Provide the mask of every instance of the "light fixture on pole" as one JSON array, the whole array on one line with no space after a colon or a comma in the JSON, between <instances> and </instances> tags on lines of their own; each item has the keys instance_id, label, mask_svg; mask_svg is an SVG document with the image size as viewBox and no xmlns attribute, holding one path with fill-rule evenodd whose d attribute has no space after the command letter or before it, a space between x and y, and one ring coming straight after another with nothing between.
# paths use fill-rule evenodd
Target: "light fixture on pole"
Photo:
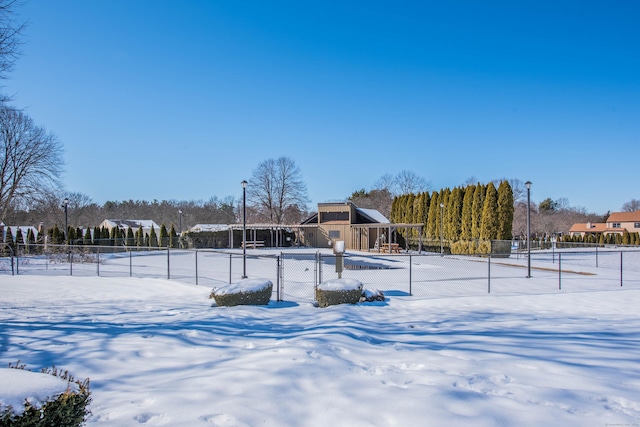
<instances>
[{"instance_id":1,"label":"light fixture on pole","mask_svg":"<svg viewBox=\"0 0 640 427\"><path fill-rule=\"evenodd\" d=\"M246 269L246 193L247 181L243 180L241 183L243 188L243 237L242 241L243 251L243 274L242 279L247 278Z\"/></svg>"},{"instance_id":2,"label":"light fixture on pole","mask_svg":"<svg viewBox=\"0 0 640 427\"><path fill-rule=\"evenodd\" d=\"M182 217L183 211L181 210L178 211L179 215L179 234L183 233L182 232Z\"/></svg>"},{"instance_id":3,"label":"light fixture on pole","mask_svg":"<svg viewBox=\"0 0 640 427\"><path fill-rule=\"evenodd\" d=\"M529 180L525 184L527 191L527 255L528 253L527 260L527 278L531 278L531 246L530 242L531 236L530 211L531 210L530 205L530 189L532 184Z\"/></svg>"},{"instance_id":4,"label":"light fixture on pole","mask_svg":"<svg viewBox=\"0 0 640 427\"><path fill-rule=\"evenodd\" d=\"M440 203L441 213L441 220L440 235L441 251L441 255L443 255L443 222L444 204L442 203Z\"/></svg>"},{"instance_id":5,"label":"light fixture on pole","mask_svg":"<svg viewBox=\"0 0 640 427\"><path fill-rule=\"evenodd\" d=\"M64 208L65 216L65 227L64 232L65 242L68 246L69 241L68 240L68 205L69 201L67 197L63 201L62 206L60 206Z\"/></svg>"}]
</instances>

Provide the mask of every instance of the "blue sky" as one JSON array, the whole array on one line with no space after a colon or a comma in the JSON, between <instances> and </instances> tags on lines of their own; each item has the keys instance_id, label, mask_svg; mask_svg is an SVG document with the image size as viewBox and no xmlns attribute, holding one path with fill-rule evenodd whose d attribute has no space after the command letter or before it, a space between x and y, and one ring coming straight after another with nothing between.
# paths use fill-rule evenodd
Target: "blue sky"
<instances>
[{"instance_id":1,"label":"blue sky","mask_svg":"<svg viewBox=\"0 0 640 427\"><path fill-rule=\"evenodd\" d=\"M64 146L66 191L85 193L99 204L109 200L203 200L242 195L241 183L261 161L287 155L300 167L313 204L344 199L358 189L371 189L379 177L409 169L429 182L434 190L461 185L472 176L483 183L498 178L532 180L532 200L567 198L570 205L598 213L619 210L624 202L640 198L638 157L640 128L640 3L632 0L594 1L396 1L215 1L29 0L19 8L20 16L29 21L22 55L4 87L35 121L57 135Z\"/></svg>"}]
</instances>

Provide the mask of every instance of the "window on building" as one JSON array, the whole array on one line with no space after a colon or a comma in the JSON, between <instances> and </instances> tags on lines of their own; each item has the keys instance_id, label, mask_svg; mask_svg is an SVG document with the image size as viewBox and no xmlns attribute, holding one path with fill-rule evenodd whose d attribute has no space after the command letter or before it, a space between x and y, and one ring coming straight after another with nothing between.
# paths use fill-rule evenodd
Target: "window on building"
<instances>
[{"instance_id":1,"label":"window on building","mask_svg":"<svg viewBox=\"0 0 640 427\"><path fill-rule=\"evenodd\" d=\"M640 228L640 222L636 222L635 224L634 222L634 228Z\"/></svg>"},{"instance_id":2,"label":"window on building","mask_svg":"<svg viewBox=\"0 0 640 427\"><path fill-rule=\"evenodd\" d=\"M349 213L348 211L346 212L321 212L320 217L320 221L321 223L325 222L334 221L348 221L349 219Z\"/></svg>"},{"instance_id":3,"label":"window on building","mask_svg":"<svg viewBox=\"0 0 640 427\"><path fill-rule=\"evenodd\" d=\"M340 237L340 231L338 230L329 230L329 238L332 239L339 239Z\"/></svg>"},{"instance_id":4,"label":"window on building","mask_svg":"<svg viewBox=\"0 0 640 427\"><path fill-rule=\"evenodd\" d=\"M612 228L621 228L621 223L613 223L612 226Z\"/></svg>"}]
</instances>

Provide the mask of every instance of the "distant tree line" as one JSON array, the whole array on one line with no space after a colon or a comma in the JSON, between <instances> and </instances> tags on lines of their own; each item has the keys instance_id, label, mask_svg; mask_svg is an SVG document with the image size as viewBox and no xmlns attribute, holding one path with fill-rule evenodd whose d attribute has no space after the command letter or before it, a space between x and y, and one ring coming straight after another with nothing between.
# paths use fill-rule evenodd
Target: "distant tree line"
<instances>
[{"instance_id":1,"label":"distant tree line","mask_svg":"<svg viewBox=\"0 0 640 427\"><path fill-rule=\"evenodd\" d=\"M235 199L231 197L220 200L214 196L207 201L159 201L155 200L151 202L141 200L117 201L108 201L102 205L95 204L87 196L77 193L67 193L60 196L50 194L45 196L42 200L32 203L28 209L14 209L6 216L5 223L13 225L32 225L37 226L42 222L45 229L57 228L64 229L65 219L65 211L62 206L63 196L68 199L67 214L67 222L70 228L84 227L92 229L106 219L152 220L159 224L165 224L169 227L173 226L178 233L198 224L229 224L238 222L238 209Z\"/></svg>"}]
</instances>

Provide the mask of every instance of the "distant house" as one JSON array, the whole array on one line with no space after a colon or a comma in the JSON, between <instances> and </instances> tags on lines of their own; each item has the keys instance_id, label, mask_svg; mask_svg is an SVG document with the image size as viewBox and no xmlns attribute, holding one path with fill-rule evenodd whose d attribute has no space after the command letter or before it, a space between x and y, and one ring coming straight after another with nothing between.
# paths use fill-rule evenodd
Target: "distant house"
<instances>
[{"instance_id":1,"label":"distant house","mask_svg":"<svg viewBox=\"0 0 640 427\"><path fill-rule=\"evenodd\" d=\"M617 212L611 213L607 219L606 223L588 223L584 224L578 223L574 224L570 229L570 236L579 235L583 237L590 235L603 234L617 234L622 235L625 229L628 233L636 232L640 232L640 210L630 212Z\"/></svg>"},{"instance_id":2,"label":"distant house","mask_svg":"<svg viewBox=\"0 0 640 427\"><path fill-rule=\"evenodd\" d=\"M14 242L17 236L18 228L21 232L23 237L26 241L29 230L30 229L37 240L38 233L38 229L32 226L6 226L4 223L0 222L0 242L6 242L6 237L9 230L10 229L14 240Z\"/></svg>"},{"instance_id":3,"label":"distant house","mask_svg":"<svg viewBox=\"0 0 640 427\"><path fill-rule=\"evenodd\" d=\"M126 233L129 228L131 228L134 234L138 230L141 225L145 234L149 234L152 226L154 229L155 233L159 233L161 227L152 220L127 220L107 219L100 223L99 228L105 228L111 231L115 226L122 230Z\"/></svg>"}]
</instances>

